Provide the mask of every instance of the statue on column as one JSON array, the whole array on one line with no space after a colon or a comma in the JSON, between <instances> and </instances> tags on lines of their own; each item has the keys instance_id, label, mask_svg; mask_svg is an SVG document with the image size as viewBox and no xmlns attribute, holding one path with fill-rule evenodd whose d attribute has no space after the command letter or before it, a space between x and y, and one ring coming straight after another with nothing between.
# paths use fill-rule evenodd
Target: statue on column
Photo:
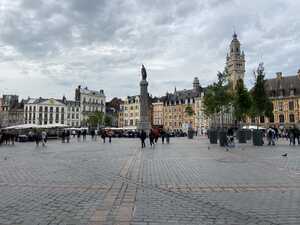
<instances>
[{"instance_id":1,"label":"statue on column","mask_svg":"<svg viewBox=\"0 0 300 225\"><path fill-rule=\"evenodd\" d=\"M150 116L150 110L149 103L150 105L149 99L148 86L147 77L147 73L145 68L143 64L141 70L142 79L140 82L140 120L138 124L138 128L139 130L143 130L147 133L148 133L151 127Z\"/></svg>"}]
</instances>

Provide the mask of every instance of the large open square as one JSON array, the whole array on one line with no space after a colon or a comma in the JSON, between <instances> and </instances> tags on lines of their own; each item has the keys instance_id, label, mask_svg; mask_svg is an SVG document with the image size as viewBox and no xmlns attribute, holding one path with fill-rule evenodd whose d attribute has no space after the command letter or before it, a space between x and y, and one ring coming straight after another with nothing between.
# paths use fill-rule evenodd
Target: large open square
<instances>
[{"instance_id":1,"label":"large open square","mask_svg":"<svg viewBox=\"0 0 300 225\"><path fill-rule=\"evenodd\" d=\"M34 143L18 143L14 146L0 146L0 224L25 225L60 224L73 225L82 224L99 225L106 224L131 225L216 224L238 225L255 224L300 224L300 148L296 146L289 147L283 140L276 146L253 147L249 144L240 145L228 151L215 145L210 145L205 137L197 137L191 141L185 138L174 138L169 145L158 143L154 150L148 146L142 150L138 139L113 139L112 143L103 144L100 140L92 141L88 138L86 142L78 142L73 138L69 144L50 140L46 148L40 147L36 148ZM288 157L282 157L282 153L288 153Z\"/></svg>"}]
</instances>

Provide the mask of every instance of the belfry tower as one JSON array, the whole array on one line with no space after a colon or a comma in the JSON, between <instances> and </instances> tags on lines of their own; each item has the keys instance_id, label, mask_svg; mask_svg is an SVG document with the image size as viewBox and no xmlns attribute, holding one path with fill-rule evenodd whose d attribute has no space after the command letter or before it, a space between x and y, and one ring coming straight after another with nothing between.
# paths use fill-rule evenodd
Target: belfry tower
<instances>
[{"instance_id":1,"label":"belfry tower","mask_svg":"<svg viewBox=\"0 0 300 225\"><path fill-rule=\"evenodd\" d=\"M241 51L240 44L240 43L235 32L233 35L233 40L231 41L229 54L227 54L226 65L227 70L229 74L229 81L233 89L235 89L238 80L240 79L244 80L245 68L245 56L243 51Z\"/></svg>"}]
</instances>

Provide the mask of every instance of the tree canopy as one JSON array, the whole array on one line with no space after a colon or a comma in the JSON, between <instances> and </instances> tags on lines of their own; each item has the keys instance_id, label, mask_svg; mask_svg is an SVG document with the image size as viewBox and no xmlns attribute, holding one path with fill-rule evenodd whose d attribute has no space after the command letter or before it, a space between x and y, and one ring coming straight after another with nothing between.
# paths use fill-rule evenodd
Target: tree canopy
<instances>
[{"instance_id":1,"label":"tree canopy","mask_svg":"<svg viewBox=\"0 0 300 225\"><path fill-rule=\"evenodd\" d=\"M273 108L271 100L268 98L265 87L265 76L263 63L260 63L257 69L254 73L256 79L254 87L252 91L252 97L253 101L252 108L252 116L256 117L259 116L266 116L270 118L273 114L272 110Z\"/></svg>"},{"instance_id":2,"label":"tree canopy","mask_svg":"<svg viewBox=\"0 0 300 225\"><path fill-rule=\"evenodd\" d=\"M232 99L232 95L229 90L228 76L228 72L225 68L224 73L218 72L217 77L218 75L218 81L207 87L203 102L204 106L204 111L207 116L210 116L216 113L220 113L222 111L227 111L230 107Z\"/></svg>"},{"instance_id":3,"label":"tree canopy","mask_svg":"<svg viewBox=\"0 0 300 225\"><path fill-rule=\"evenodd\" d=\"M91 113L88 118L87 121L87 123L90 125L88 126L96 127L100 125L103 125L104 115L104 113L102 112L97 111L92 113Z\"/></svg>"},{"instance_id":4,"label":"tree canopy","mask_svg":"<svg viewBox=\"0 0 300 225\"><path fill-rule=\"evenodd\" d=\"M185 112L188 116L193 116L195 113L191 105L188 105L187 107L186 105Z\"/></svg>"},{"instance_id":5,"label":"tree canopy","mask_svg":"<svg viewBox=\"0 0 300 225\"><path fill-rule=\"evenodd\" d=\"M238 122L245 120L246 116L250 114L252 103L252 99L250 94L246 88L245 89L244 83L242 79L239 79L237 82L236 89L234 94L233 103L234 111L234 115L237 121L240 121Z\"/></svg>"}]
</instances>

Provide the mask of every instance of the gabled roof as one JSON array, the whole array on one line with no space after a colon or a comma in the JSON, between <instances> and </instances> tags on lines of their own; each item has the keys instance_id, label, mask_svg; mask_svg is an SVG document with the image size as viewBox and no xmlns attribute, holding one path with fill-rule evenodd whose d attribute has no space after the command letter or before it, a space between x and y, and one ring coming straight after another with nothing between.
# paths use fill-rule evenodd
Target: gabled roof
<instances>
[{"instance_id":1,"label":"gabled roof","mask_svg":"<svg viewBox=\"0 0 300 225\"><path fill-rule=\"evenodd\" d=\"M163 98L164 101L177 101L199 97L201 95L202 89L196 89L198 90L192 89L187 90L177 91L173 93L167 93Z\"/></svg>"},{"instance_id":2,"label":"gabled roof","mask_svg":"<svg viewBox=\"0 0 300 225\"><path fill-rule=\"evenodd\" d=\"M283 76L275 78L270 79L266 79L265 88L266 86L267 94L271 97L278 97L280 96L285 97L290 96L290 91L293 90L295 96L300 96L300 77L297 75L293 76Z\"/></svg>"},{"instance_id":3,"label":"gabled roof","mask_svg":"<svg viewBox=\"0 0 300 225\"><path fill-rule=\"evenodd\" d=\"M51 105L51 104L55 105L59 104L60 105L65 105L65 103L60 99L56 99L52 98L48 99L42 98L30 98L26 100L24 100L24 104L47 104Z\"/></svg>"}]
</instances>

